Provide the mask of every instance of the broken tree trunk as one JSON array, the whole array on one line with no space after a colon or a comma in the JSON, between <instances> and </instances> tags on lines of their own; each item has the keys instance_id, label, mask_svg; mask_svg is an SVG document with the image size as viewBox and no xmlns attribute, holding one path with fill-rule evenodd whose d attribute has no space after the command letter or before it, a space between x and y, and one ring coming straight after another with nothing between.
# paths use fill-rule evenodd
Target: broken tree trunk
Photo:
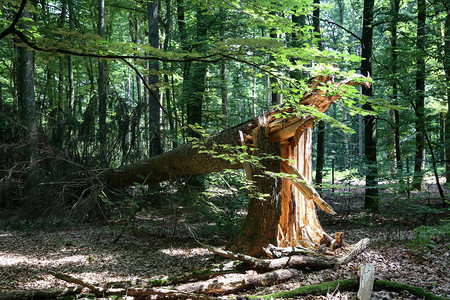
<instances>
[{"instance_id":1,"label":"broken tree trunk","mask_svg":"<svg viewBox=\"0 0 450 300\"><path fill-rule=\"evenodd\" d=\"M322 228L318 220L314 203L327 212L334 214L333 210L319 195L312 186L312 128L315 118L312 114L298 112L304 107L311 107L321 112L325 112L333 102L339 98L339 87L345 85L354 85L358 83L349 79L335 84L330 76L318 76L311 80L309 91L304 94L297 107L286 107L269 112L212 136L199 144L183 146L141 162L109 171L100 176L100 181L106 181L110 187L117 187L131 185L137 182L145 184L220 171L226 169L245 168L247 179L253 179L253 196L250 200L248 214L241 231L229 246L229 250L255 256L264 255L263 248L272 243L280 247L301 246L314 251L322 245L330 246L333 240ZM248 162L239 161L234 153L242 150L235 146L248 146L247 153L262 158L258 166L250 166ZM290 174L285 179L275 175L280 173Z\"/></svg>"}]
</instances>

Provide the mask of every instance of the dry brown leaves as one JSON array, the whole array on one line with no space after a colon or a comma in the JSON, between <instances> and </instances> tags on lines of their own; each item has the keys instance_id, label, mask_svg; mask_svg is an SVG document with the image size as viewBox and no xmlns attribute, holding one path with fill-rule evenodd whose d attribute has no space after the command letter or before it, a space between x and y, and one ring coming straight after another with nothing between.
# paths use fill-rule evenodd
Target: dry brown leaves
<instances>
[{"instance_id":1,"label":"dry brown leaves","mask_svg":"<svg viewBox=\"0 0 450 300\"><path fill-rule=\"evenodd\" d=\"M216 259L210 252L187 239L176 239L153 237L141 239L125 235L116 243L112 244L116 234L107 227L101 227L94 225L80 225L70 229L38 230L30 232L0 229L0 294L5 294L13 290L44 289L74 286L49 276L49 271L66 273L93 284L108 282L127 282L138 283L145 279L168 275L174 275L189 271L203 268L214 263ZM346 241L355 242L362 236L370 238L374 240L369 249L349 264L331 269L316 272L304 273L301 277L276 286L260 288L248 292L255 294L265 294L283 290L290 290L301 286L357 276L360 265L369 261L375 266L377 278L407 283L423 287L438 295L447 296L450 290L449 275L450 257L447 245L439 245L432 254L418 255L407 246L408 240L393 240L387 245L382 232L370 232L362 228L346 231ZM351 299L354 294L337 291L329 291L327 296L310 296L297 299ZM374 292L373 299L419 299L405 293ZM404 232L400 236L408 236L412 232Z\"/></svg>"}]
</instances>

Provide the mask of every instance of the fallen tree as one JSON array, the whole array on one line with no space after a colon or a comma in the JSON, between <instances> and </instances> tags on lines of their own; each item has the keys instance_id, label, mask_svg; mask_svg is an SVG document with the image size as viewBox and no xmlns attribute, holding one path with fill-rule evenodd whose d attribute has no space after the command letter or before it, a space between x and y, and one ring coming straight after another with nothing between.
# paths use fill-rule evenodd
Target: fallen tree
<instances>
[{"instance_id":1,"label":"fallen tree","mask_svg":"<svg viewBox=\"0 0 450 300\"><path fill-rule=\"evenodd\" d=\"M293 290L274 293L265 295L247 296L247 299L267 299L286 298L311 295L326 295L332 291L338 289L341 291L350 291L355 292L358 290L359 282L359 278L352 278L348 279L345 279L321 283L322 284L303 286ZM392 281L378 280L374 280L374 289L378 291L399 292L406 291L415 296L428 300L444 300L448 298L438 296L421 287L411 285Z\"/></svg>"},{"instance_id":2,"label":"fallen tree","mask_svg":"<svg viewBox=\"0 0 450 300\"><path fill-rule=\"evenodd\" d=\"M163 285L156 287L151 285L155 282L150 280L149 284L139 286L115 287L102 287L87 283L75 277L60 273L51 273L57 278L86 288L84 293L88 292L100 297L115 296L131 296L135 299L145 299L149 296L173 299L216 299L215 296L223 296L232 293L241 292L256 287L272 285L301 276L301 271L296 268L285 268L262 273L255 271L248 271L244 274L240 273L221 275L215 277L207 280L187 283L181 283L177 285ZM263 295L247 295L246 299L260 299L289 298L298 296L317 295L325 295L335 290L344 291L351 291L355 292L361 289L361 278L351 278L325 282L319 284L304 286L291 290L284 291ZM433 294L422 287L414 286L403 283L380 280L375 280L373 284L374 289L395 292L407 291L413 295L429 300L440 300L445 298ZM42 292L40 294L47 298L51 293L46 294ZM76 289L80 292L80 287Z\"/></svg>"},{"instance_id":3,"label":"fallen tree","mask_svg":"<svg viewBox=\"0 0 450 300\"><path fill-rule=\"evenodd\" d=\"M234 288L227 289L218 287L217 282L213 280L175 286L162 286L158 287L146 286L133 286L118 288L102 288L85 282L75 277L59 273L52 273L55 277L70 283L75 283L78 285L72 288L13 291L12 293L0 295L0 299L16 300L23 299L53 299L64 296L93 294L99 297L122 296L130 296L136 299L146 299L149 295L156 298L173 299L217 299L215 295L219 295L228 294L234 291L247 289L256 286L266 286L293 278L301 273L295 269L284 269L270 272L263 274L240 274L232 280L228 280L226 286ZM359 287L360 278L351 278L325 282L319 284L303 286L292 290L283 291L264 295L246 295L246 299L266 299L287 298L311 295L325 295L335 290L357 292ZM399 292L403 291L407 291L411 294L427 300L443 300L447 298L436 295L421 287L397 282L374 279L374 290L379 291ZM186 292L187 290L198 291L209 288L216 293L204 294ZM90 290L87 286L94 287Z\"/></svg>"},{"instance_id":4,"label":"fallen tree","mask_svg":"<svg viewBox=\"0 0 450 300\"><path fill-rule=\"evenodd\" d=\"M296 105L286 106L275 109L248 121L209 137L198 143L189 144L143 161L106 172L98 177L111 188L132 185L138 182L145 184L198 175L229 169L244 168L248 179L252 181L252 188L256 196L250 198L247 217L239 234L229 245L229 250L255 256L265 255L264 248L271 244L281 247L290 247L299 246L314 251L323 246L333 249L336 245L336 241L322 229L316 214L315 204L328 213L335 214L334 210L320 196L312 185L312 130L316 117L314 112L324 112L346 91L340 90L345 86L359 84L370 84L360 79L348 79L335 84L330 76L319 76L310 80L310 88ZM249 157L257 158L255 163Z\"/></svg>"}]
</instances>

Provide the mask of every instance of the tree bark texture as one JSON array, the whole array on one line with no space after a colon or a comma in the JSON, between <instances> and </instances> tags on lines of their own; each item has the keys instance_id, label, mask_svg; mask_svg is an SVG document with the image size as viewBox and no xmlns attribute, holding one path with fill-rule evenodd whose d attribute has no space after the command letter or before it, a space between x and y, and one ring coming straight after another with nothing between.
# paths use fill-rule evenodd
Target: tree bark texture
<instances>
[{"instance_id":1,"label":"tree bark texture","mask_svg":"<svg viewBox=\"0 0 450 300\"><path fill-rule=\"evenodd\" d=\"M159 82L159 65L158 61L150 61L149 66L150 75L149 78L149 85L152 90L150 94L148 111L149 115L149 125L147 123L149 135L148 137L149 141L149 156L152 157L161 154L161 126L160 122L161 114L161 110L159 105L160 97L158 84ZM159 13L158 0L148 1L148 16L149 38L149 42L150 46L156 49L159 49Z\"/></svg>"},{"instance_id":2,"label":"tree bark texture","mask_svg":"<svg viewBox=\"0 0 450 300\"><path fill-rule=\"evenodd\" d=\"M392 74L393 78L392 83L392 94L393 104L396 105L398 104L398 92L397 75L398 77L397 62L398 58L397 51L397 30L399 14L400 0L392 0L391 3L392 18L391 29L391 46L392 68ZM396 165L397 171L402 172L403 166L400 143L400 118L398 109L393 109L394 136L395 156Z\"/></svg>"},{"instance_id":3,"label":"tree bark texture","mask_svg":"<svg viewBox=\"0 0 450 300\"><path fill-rule=\"evenodd\" d=\"M319 122L317 128L318 131L317 136L317 144L316 167L316 174L315 183L320 191L322 187L323 178L323 174L325 149L325 122ZM314 4L317 5L313 12L313 19L314 31L316 34L318 39L318 46L319 50L323 50L323 46L321 38L320 27L320 0L314 0Z\"/></svg>"},{"instance_id":4,"label":"tree bark texture","mask_svg":"<svg viewBox=\"0 0 450 300\"><path fill-rule=\"evenodd\" d=\"M99 124L98 133L98 139L100 146L100 161L105 165L107 161L106 154L107 156L107 144L106 146L107 138L106 116L107 112L107 103L106 80L106 61L100 59L98 62L98 107ZM98 0L98 33L100 37L105 37L105 4L104 0Z\"/></svg>"},{"instance_id":5,"label":"tree bark texture","mask_svg":"<svg viewBox=\"0 0 450 300\"><path fill-rule=\"evenodd\" d=\"M268 243L277 244L278 234L278 224L282 210L281 206L282 198L280 194L282 187L282 180L265 173L266 171L273 172L280 172L280 159L266 159L261 162L265 169L259 169L255 171L254 178L256 191L254 190L248 206L248 214L241 229L239 234L228 248L232 251L258 256L262 254L263 249ZM265 128L261 127L258 132L258 152L256 155L272 154L280 157L280 147L279 143L271 141L265 134Z\"/></svg>"},{"instance_id":6,"label":"tree bark texture","mask_svg":"<svg viewBox=\"0 0 450 300\"><path fill-rule=\"evenodd\" d=\"M256 119L251 121L237 125L211 137L208 141L205 141L203 147L209 150L214 150L216 154L206 153L199 153L198 145L190 144L184 145L141 162L124 166L120 168L109 171L100 178L106 181L110 187L117 187L133 185L138 182L143 183L151 183L180 178L181 177L188 177L221 171L225 169L237 169L242 168L242 164L236 161L232 162L216 156L229 153L221 146L226 145L239 145L239 131L247 132L246 131L257 126Z\"/></svg>"},{"instance_id":7,"label":"tree bark texture","mask_svg":"<svg viewBox=\"0 0 450 300\"><path fill-rule=\"evenodd\" d=\"M190 73L187 79L184 92L184 100L186 101L187 123L193 125L197 124L202 126L203 105L204 99L206 71L207 71L207 64L203 63L195 63L190 65ZM197 21L196 22L196 35L201 42L202 40L201 46L197 46L197 51L201 51L204 50L206 37L207 37L207 21L204 13L204 9L197 5L196 12ZM190 132L191 135L198 136L195 132Z\"/></svg>"},{"instance_id":8,"label":"tree bark texture","mask_svg":"<svg viewBox=\"0 0 450 300\"><path fill-rule=\"evenodd\" d=\"M416 78L416 99L415 103L416 119L416 127L415 125L416 132L415 136L416 142L416 151L414 167L413 189L421 190L423 179L423 173L425 153L425 135L424 137L425 125L425 81L425 39L426 5L426 0L417 0L417 5L418 13L416 52L417 63Z\"/></svg>"},{"instance_id":9,"label":"tree bark texture","mask_svg":"<svg viewBox=\"0 0 450 300\"><path fill-rule=\"evenodd\" d=\"M305 269L312 269L317 270L330 268L338 265L342 265L348 263L361 253L368 247L370 240L366 238L351 247L349 253L337 258L318 254L314 255L298 255L286 256L274 259L258 259L252 256L234 253L229 251L218 249L210 249L215 253L230 259L242 261L247 268L263 272L264 271L271 271L285 268L298 269L300 270Z\"/></svg>"},{"instance_id":10,"label":"tree bark texture","mask_svg":"<svg viewBox=\"0 0 450 300\"><path fill-rule=\"evenodd\" d=\"M447 12L445 22L445 38L444 67L446 76L447 96L447 107L448 109L446 114L445 123L445 147L446 169L446 182L450 184L450 6L448 3L446 8Z\"/></svg>"},{"instance_id":11,"label":"tree bark texture","mask_svg":"<svg viewBox=\"0 0 450 300\"><path fill-rule=\"evenodd\" d=\"M378 182L377 153L377 126L375 116L371 115L364 116L365 146L366 170L366 184L364 208L375 211L378 210L378 197L379 199ZM372 72L372 66L373 22L374 0L364 0L363 18L362 41L362 51L361 74L364 76L370 76ZM372 87L363 87L362 88L362 93L370 99L373 95ZM363 105L363 109L370 111L374 111L369 101Z\"/></svg>"},{"instance_id":12,"label":"tree bark texture","mask_svg":"<svg viewBox=\"0 0 450 300\"><path fill-rule=\"evenodd\" d=\"M324 165L325 159L324 161L325 149L325 124L322 120L322 122L319 122L317 129L318 130L317 139L317 146L316 167L316 171L315 184L317 187L318 192L322 189L323 179L323 171Z\"/></svg>"},{"instance_id":13,"label":"tree bark texture","mask_svg":"<svg viewBox=\"0 0 450 300\"><path fill-rule=\"evenodd\" d=\"M32 51L25 47L18 47L18 69L17 76L19 113L20 119L25 128L24 136L26 141L28 142L26 157L30 162L30 167L27 179L27 185L30 187L34 185L38 182L38 159L39 153L38 144L37 117L35 100L34 77L34 56ZM23 16L30 18L30 12L24 11Z\"/></svg>"}]
</instances>

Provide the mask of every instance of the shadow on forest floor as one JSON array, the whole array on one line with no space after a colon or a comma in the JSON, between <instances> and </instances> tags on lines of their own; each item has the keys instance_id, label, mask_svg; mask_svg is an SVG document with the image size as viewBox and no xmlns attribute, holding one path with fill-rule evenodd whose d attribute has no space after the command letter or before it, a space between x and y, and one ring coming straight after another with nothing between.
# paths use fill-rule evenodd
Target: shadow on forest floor
<instances>
[{"instance_id":1,"label":"shadow on forest floor","mask_svg":"<svg viewBox=\"0 0 450 300\"><path fill-rule=\"evenodd\" d=\"M126 232L117 240L120 230L113 230L109 227L92 223L66 225L57 227L45 224L41 226L14 228L13 223L21 221L10 219L0 223L0 294L6 294L12 290L43 289L71 286L71 284L55 279L49 272L63 272L92 283L127 281L136 281L163 276L179 274L191 270L200 269L224 260L201 246L195 239L223 247L235 231L239 222L220 227L215 221L201 215L195 208L184 208L180 206L172 215L166 210L147 211L135 220L138 229ZM277 291L293 289L301 286L357 276L360 265L368 261L376 267L376 278L402 282L423 287L436 294L448 297L450 272L449 234L432 237L424 245L414 243L419 231L413 229L424 224L435 224L443 216L435 210L421 213L420 208L427 205L437 207L441 199L427 196L427 192L415 193L407 204L387 200L397 198L395 194L384 191L381 200L382 207L380 215L361 212L363 201L363 188L345 187L334 192L326 191L322 193L324 199L334 207L338 214L334 217L319 212L319 219L327 232L344 231L346 242L353 243L368 236L372 241L368 250L347 265L317 272L305 273L299 278L272 287L259 287L243 293L265 294ZM392 293L376 292L373 299L419 299L407 293ZM351 299L354 294L336 292L327 299ZM325 299L327 297L313 296L298 299ZM220 209L220 199L213 199Z\"/></svg>"}]
</instances>

